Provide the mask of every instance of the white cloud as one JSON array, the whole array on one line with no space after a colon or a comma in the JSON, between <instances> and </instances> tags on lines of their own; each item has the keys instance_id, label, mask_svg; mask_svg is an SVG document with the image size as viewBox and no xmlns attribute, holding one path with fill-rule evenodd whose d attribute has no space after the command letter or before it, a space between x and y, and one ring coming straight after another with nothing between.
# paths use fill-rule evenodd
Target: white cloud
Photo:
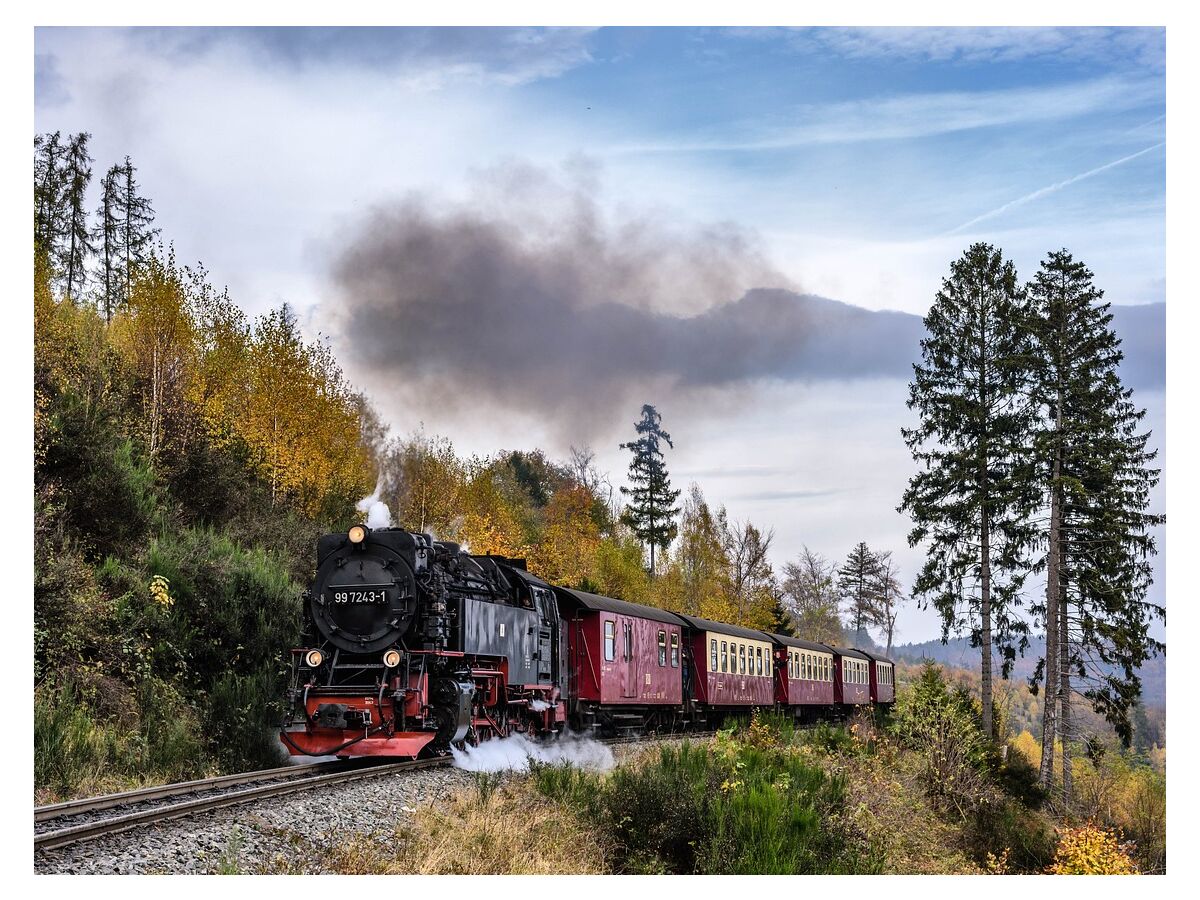
<instances>
[{"instance_id":1,"label":"white cloud","mask_svg":"<svg viewBox=\"0 0 1200 900\"><path fill-rule=\"evenodd\" d=\"M730 128L723 124L722 131L732 130L741 134L706 139L615 144L606 151L615 154L680 153L777 150L811 145L906 140L980 129L1073 119L1102 111L1110 113L1161 103L1164 98L1162 80L1108 77L1085 81L1036 87L970 91L941 91L870 97L862 100L799 107L780 115L787 124L751 122Z\"/></svg>"},{"instance_id":2,"label":"white cloud","mask_svg":"<svg viewBox=\"0 0 1200 900\"><path fill-rule=\"evenodd\" d=\"M1046 58L1058 61L1118 63L1153 67L1161 71L1165 61L1165 28L1047 27L862 27L858 28L816 28L803 30L802 37L815 40L845 56L857 58L902 57L928 61L951 61L981 63L1012 62Z\"/></svg>"}]
</instances>

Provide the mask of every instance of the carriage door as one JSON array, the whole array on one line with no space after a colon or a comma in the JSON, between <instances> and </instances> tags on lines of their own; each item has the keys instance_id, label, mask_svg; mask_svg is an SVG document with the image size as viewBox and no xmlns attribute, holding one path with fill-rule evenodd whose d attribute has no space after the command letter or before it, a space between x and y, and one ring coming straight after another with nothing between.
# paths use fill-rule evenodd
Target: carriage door
<instances>
[{"instance_id":1,"label":"carriage door","mask_svg":"<svg viewBox=\"0 0 1200 900\"><path fill-rule=\"evenodd\" d=\"M636 698L638 694L638 687L637 680L638 676L634 643L634 628L631 619L623 618L621 620L623 641L622 650L626 670L622 682L622 697L627 698Z\"/></svg>"},{"instance_id":2,"label":"carriage door","mask_svg":"<svg viewBox=\"0 0 1200 900\"><path fill-rule=\"evenodd\" d=\"M538 610L538 653L537 680L539 684L554 683L558 681L559 666L557 642L554 638L559 630L558 614L553 595L546 589L534 588Z\"/></svg>"}]
</instances>

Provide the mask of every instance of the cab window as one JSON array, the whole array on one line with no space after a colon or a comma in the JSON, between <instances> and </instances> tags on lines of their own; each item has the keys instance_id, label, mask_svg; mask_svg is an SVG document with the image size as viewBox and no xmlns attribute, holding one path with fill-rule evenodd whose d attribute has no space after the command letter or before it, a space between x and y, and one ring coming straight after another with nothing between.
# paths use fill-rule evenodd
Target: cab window
<instances>
[{"instance_id":1,"label":"cab window","mask_svg":"<svg viewBox=\"0 0 1200 900\"><path fill-rule=\"evenodd\" d=\"M672 632L670 641L671 647L671 667L679 667L679 634Z\"/></svg>"},{"instance_id":2,"label":"cab window","mask_svg":"<svg viewBox=\"0 0 1200 900\"><path fill-rule=\"evenodd\" d=\"M604 660L611 661L615 659L616 646L615 625L615 621L605 621L604 626Z\"/></svg>"},{"instance_id":3,"label":"cab window","mask_svg":"<svg viewBox=\"0 0 1200 900\"><path fill-rule=\"evenodd\" d=\"M658 630L658 663L660 667L665 667L667 662L667 651L666 632L663 630Z\"/></svg>"}]
</instances>

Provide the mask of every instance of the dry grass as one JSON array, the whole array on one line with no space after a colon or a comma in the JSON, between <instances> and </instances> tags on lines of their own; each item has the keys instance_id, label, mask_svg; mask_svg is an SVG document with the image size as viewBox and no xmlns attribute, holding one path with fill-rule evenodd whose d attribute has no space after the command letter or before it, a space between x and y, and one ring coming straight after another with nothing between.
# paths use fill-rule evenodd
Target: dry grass
<instances>
[{"instance_id":1,"label":"dry grass","mask_svg":"<svg viewBox=\"0 0 1200 900\"><path fill-rule=\"evenodd\" d=\"M606 874L609 850L564 807L541 798L524 778L498 787L485 786L460 792L440 807L421 807L410 826L397 829L391 841L386 844L367 836L357 837L330 849L321 869L342 874Z\"/></svg>"},{"instance_id":2,"label":"dry grass","mask_svg":"<svg viewBox=\"0 0 1200 900\"><path fill-rule=\"evenodd\" d=\"M830 754L808 747L802 749L813 761L829 771L839 771L848 776L848 793L845 813L851 824L884 850L884 874L979 874L984 871L961 850L962 830L945 821L927 802L921 780L921 766L913 754L895 748L882 741L874 755L852 755Z\"/></svg>"}]
</instances>

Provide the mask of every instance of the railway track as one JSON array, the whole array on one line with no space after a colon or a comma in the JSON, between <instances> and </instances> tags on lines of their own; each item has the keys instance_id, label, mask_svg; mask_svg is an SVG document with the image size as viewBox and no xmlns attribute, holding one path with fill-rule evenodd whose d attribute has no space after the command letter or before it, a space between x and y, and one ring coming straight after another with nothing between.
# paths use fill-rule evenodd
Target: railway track
<instances>
[{"instance_id":1,"label":"railway track","mask_svg":"<svg viewBox=\"0 0 1200 900\"><path fill-rule=\"evenodd\" d=\"M354 760L316 763L237 774L155 787L35 808L34 850L49 850L149 825L245 803L344 782L449 764L449 758L388 763Z\"/></svg>"},{"instance_id":2,"label":"railway track","mask_svg":"<svg viewBox=\"0 0 1200 900\"><path fill-rule=\"evenodd\" d=\"M34 811L34 851L54 849L142 827L240 804L361 779L451 764L451 757L389 763L370 760L340 760L281 767L158 786L37 807ZM628 736L600 739L605 744L618 745L684 737L701 738L712 736L712 731L689 734L668 734L649 736Z\"/></svg>"}]
</instances>

